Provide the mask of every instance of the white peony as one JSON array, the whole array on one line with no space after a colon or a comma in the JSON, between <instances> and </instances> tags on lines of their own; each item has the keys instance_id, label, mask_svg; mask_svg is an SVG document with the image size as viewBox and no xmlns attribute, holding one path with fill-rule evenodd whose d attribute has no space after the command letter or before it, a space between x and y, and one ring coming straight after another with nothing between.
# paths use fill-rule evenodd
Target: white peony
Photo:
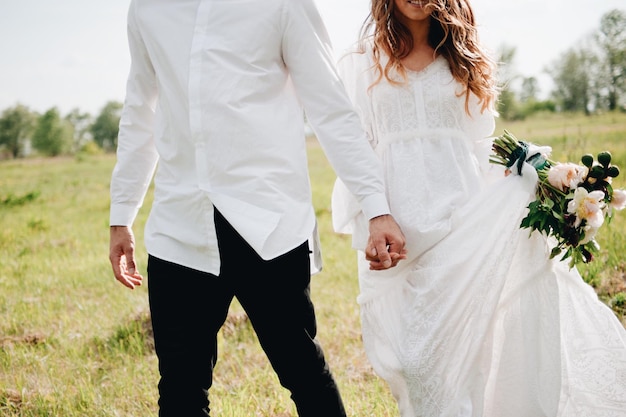
<instances>
[{"instance_id":1,"label":"white peony","mask_svg":"<svg viewBox=\"0 0 626 417\"><path fill-rule=\"evenodd\" d=\"M626 208L626 191L619 189L613 191L612 198L610 204L611 208L615 210L621 210L625 208Z\"/></svg>"},{"instance_id":2,"label":"white peony","mask_svg":"<svg viewBox=\"0 0 626 417\"><path fill-rule=\"evenodd\" d=\"M583 245L588 243L594 239L599 229L598 227L592 227L588 225L583 228L585 233L584 237L579 243L579 245Z\"/></svg>"},{"instance_id":3,"label":"white peony","mask_svg":"<svg viewBox=\"0 0 626 417\"><path fill-rule=\"evenodd\" d=\"M604 192L596 190L597 191L588 192L584 187L578 187L574 193L574 197L568 204L567 209L569 213L577 215L574 225L576 228L581 224L582 220L586 220L588 226L597 229L604 223L604 215L602 210L604 205L603 201L605 196Z\"/></svg>"}]
</instances>

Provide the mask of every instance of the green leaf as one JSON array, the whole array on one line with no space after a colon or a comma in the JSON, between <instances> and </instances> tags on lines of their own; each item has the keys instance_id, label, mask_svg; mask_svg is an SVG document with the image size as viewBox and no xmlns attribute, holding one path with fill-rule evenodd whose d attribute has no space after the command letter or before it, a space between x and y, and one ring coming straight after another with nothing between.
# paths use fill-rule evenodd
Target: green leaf
<instances>
[{"instance_id":1,"label":"green leaf","mask_svg":"<svg viewBox=\"0 0 626 417\"><path fill-rule=\"evenodd\" d=\"M553 248L550 255L550 259L554 258L559 255L562 251L562 249L558 246L557 246Z\"/></svg>"}]
</instances>

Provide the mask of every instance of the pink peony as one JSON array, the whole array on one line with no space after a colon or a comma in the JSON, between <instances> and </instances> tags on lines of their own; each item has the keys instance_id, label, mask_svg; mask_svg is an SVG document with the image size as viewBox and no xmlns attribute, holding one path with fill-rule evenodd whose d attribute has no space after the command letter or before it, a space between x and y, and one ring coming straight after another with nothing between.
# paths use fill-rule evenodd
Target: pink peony
<instances>
[{"instance_id":1,"label":"pink peony","mask_svg":"<svg viewBox=\"0 0 626 417\"><path fill-rule=\"evenodd\" d=\"M588 170L586 167L571 163L558 163L549 169L547 179L552 186L563 191L567 191L569 189L574 189L582 182L583 182Z\"/></svg>"}]
</instances>

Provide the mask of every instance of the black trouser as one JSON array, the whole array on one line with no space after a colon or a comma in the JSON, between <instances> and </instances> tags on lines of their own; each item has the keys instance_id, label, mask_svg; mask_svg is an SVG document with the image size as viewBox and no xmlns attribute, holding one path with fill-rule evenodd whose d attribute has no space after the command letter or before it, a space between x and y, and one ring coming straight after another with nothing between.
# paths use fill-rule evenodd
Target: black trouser
<instances>
[{"instance_id":1,"label":"black trouser","mask_svg":"<svg viewBox=\"0 0 626 417\"><path fill-rule=\"evenodd\" d=\"M290 391L300 417L344 417L345 413L338 389L325 360L323 352L316 340L316 320L309 289L310 279L309 250L307 242L278 258L268 261L263 261L216 210L215 218L222 263L219 277L191 269L150 256L148 263L148 285L152 322L161 378L159 384L159 417L192 417L209 415L208 391L212 383L212 373L217 357L217 333L225 321L231 301L235 296L246 312L265 352L283 386Z\"/></svg>"}]
</instances>

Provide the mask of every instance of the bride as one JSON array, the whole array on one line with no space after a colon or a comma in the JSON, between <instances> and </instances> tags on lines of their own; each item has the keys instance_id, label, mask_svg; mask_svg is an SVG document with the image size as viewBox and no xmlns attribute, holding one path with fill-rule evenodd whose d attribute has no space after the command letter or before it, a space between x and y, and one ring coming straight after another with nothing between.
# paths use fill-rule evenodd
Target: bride
<instances>
[{"instance_id":1,"label":"bride","mask_svg":"<svg viewBox=\"0 0 626 417\"><path fill-rule=\"evenodd\" d=\"M507 176L489 161L497 95L493 61L480 48L470 0L373 0L359 47L339 60L339 66L345 84L376 152L384 162L387 190L393 214L404 231L407 241L408 257L393 269L377 271L366 258L367 223L353 198L338 180L333 191L333 220L336 231L352 234L353 246L357 249L363 343L374 371L388 382L403 417L626 417L626 330L575 270L563 262L549 259L550 245L545 236L518 228L529 202L533 200L537 177L535 169L525 163L520 174Z\"/></svg>"}]
</instances>

